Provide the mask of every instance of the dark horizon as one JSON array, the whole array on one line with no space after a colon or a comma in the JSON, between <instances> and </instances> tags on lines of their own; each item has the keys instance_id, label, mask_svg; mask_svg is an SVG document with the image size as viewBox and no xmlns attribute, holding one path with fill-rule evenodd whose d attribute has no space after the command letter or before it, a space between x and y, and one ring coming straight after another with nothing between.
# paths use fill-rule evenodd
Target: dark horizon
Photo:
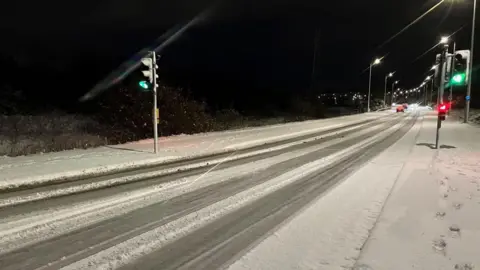
<instances>
[{"instance_id":1,"label":"dark horizon","mask_svg":"<svg viewBox=\"0 0 480 270\"><path fill-rule=\"evenodd\" d=\"M254 99L256 95L272 96L273 103L276 95L303 95L327 92L342 92L357 91L365 93L368 87L368 72L363 72L373 57L386 55L384 62L373 70L372 93L378 95L383 93L385 74L394 70L404 89L413 88L421 82L434 60L435 49L413 63L411 62L437 42L442 35L450 34L464 26L454 37L458 49L467 49L469 45L471 7L468 3L444 4L388 44L379 49L377 47L407 24L437 3L436 1L397 1L390 3L375 0L369 5L352 1L324 4L306 0L293 3L282 1L222 2L211 17L187 32L163 51L158 67L162 82L191 90L195 96L217 103ZM151 44L155 39L173 26L187 21L214 2L197 3L189 8L161 3L124 1L113 6L100 2L95 10L86 4L74 3L83 7L71 10L66 14L56 11L53 6L42 6L34 13L27 12L25 20L11 20L18 14L14 7L6 9L2 21L17 21L13 24L3 23L3 30L10 38L2 46L1 56L12 61L4 61L2 73L8 76L7 83L20 84L23 91L31 93L32 97L68 104L73 103L120 64L141 49ZM317 39L315 73L312 81L312 67L315 39ZM34 83L24 84L25 69ZM131 77L139 76L137 71Z\"/></svg>"}]
</instances>

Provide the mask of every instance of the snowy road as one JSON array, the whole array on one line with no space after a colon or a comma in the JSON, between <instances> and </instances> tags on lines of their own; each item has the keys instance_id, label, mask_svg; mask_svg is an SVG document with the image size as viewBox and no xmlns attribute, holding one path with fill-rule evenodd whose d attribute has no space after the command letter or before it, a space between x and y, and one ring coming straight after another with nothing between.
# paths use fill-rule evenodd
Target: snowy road
<instances>
[{"instance_id":1,"label":"snowy road","mask_svg":"<svg viewBox=\"0 0 480 270\"><path fill-rule=\"evenodd\" d=\"M366 162L386 149L406 133L417 120L413 113L405 115L394 115L271 144L205 158L168 164L119 174L8 192L0 193L0 269L217 269L230 264L283 223L349 175Z\"/></svg>"}]
</instances>

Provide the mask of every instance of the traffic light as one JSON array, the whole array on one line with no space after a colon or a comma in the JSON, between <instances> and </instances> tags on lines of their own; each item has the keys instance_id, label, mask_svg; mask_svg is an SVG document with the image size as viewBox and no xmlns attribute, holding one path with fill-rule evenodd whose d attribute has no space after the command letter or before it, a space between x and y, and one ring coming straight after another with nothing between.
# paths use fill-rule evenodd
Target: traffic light
<instances>
[{"instance_id":1,"label":"traffic light","mask_svg":"<svg viewBox=\"0 0 480 270\"><path fill-rule=\"evenodd\" d=\"M439 104L438 109L438 116L442 121L446 119L446 115L448 111L449 105L447 104Z\"/></svg>"},{"instance_id":2,"label":"traffic light","mask_svg":"<svg viewBox=\"0 0 480 270\"><path fill-rule=\"evenodd\" d=\"M141 88L148 90L149 88L149 83L147 81L143 80L141 81L139 81L138 84Z\"/></svg>"},{"instance_id":3,"label":"traffic light","mask_svg":"<svg viewBox=\"0 0 480 270\"><path fill-rule=\"evenodd\" d=\"M156 70L158 67L154 62L152 57L141 58L141 63L148 68L144 70L142 70L143 77L144 76L149 80L143 80L139 81L138 85L143 89L146 90L150 90L150 89L154 82L155 84L158 77L157 73L156 75Z\"/></svg>"},{"instance_id":4,"label":"traffic light","mask_svg":"<svg viewBox=\"0 0 480 270\"><path fill-rule=\"evenodd\" d=\"M452 84L457 85L466 85L468 81L469 68L470 60L470 50L460 50L455 52L454 57L455 57L454 62L455 62L454 66L453 75L450 81Z\"/></svg>"}]
</instances>

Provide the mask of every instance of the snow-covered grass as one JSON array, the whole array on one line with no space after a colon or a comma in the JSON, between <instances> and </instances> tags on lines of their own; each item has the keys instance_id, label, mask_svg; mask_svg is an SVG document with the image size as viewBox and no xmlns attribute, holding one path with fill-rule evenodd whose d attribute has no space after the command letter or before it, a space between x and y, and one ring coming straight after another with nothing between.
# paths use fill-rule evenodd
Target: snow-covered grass
<instances>
[{"instance_id":1,"label":"snow-covered grass","mask_svg":"<svg viewBox=\"0 0 480 270\"><path fill-rule=\"evenodd\" d=\"M472 124L476 125L480 125L480 109L471 108L469 112L469 123ZM452 116L459 121L464 121L464 116L465 112L463 108L461 109L455 109L450 112L451 116Z\"/></svg>"},{"instance_id":2,"label":"snow-covered grass","mask_svg":"<svg viewBox=\"0 0 480 270\"><path fill-rule=\"evenodd\" d=\"M463 124L453 118L444 122L440 131L440 140L441 150L431 149L435 141L436 116L427 116L415 147L409 157L379 220L362 251L362 254L357 264L359 270L361 265L367 269L424 269L428 270L457 269L471 269L480 267L480 258L478 254L478 243L480 243L480 180L480 128Z\"/></svg>"},{"instance_id":3,"label":"snow-covered grass","mask_svg":"<svg viewBox=\"0 0 480 270\"><path fill-rule=\"evenodd\" d=\"M111 186L119 184L157 177L179 171L203 167L209 165L211 166L234 160L245 158L269 152L283 149L317 140L319 137L314 137L296 142L289 143L261 150L254 151L242 154L237 154L234 152L230 155L224 158L220 158L201 162L193 162L189 164L151 172L103 180L99 182L89 183L53 190L38 192L27 196L23 195L6 199L0 199L0 207L2 207L25 202L60 196L63 196ZM355 133L356 137L381 127L379 126L367 128ZM0 190L11 188L12 184L5 183L7 186L3 186L0 182ZM325 136L331 136L339 132L332 132L322 135ZM344 131L348 131L359 127L357 126L349 128L342 130ZM339 139L329 141L329 143L338 143ZM20 185L23 183L17 180L16 185ZM27 181L22 184L29 184Z\"/></svg>"},{"instance_id":4,"label":"snow-covered grass","mask_svg":"<svg viewBox=\"0 0 480 270\"><path fill-rule=\"evenodd\" d=\"M101 129L99 124L89 118L77 115L57 113L41 115L14 115L10 116L0 115L0 156L15 156L46 152L59 151L78 148L82 149L101 146L106 144L106 139L97 134Z\"/></svg>"},{"instance_id":5,"label":"snow-covered grass","mask_svg":"<svg viewBox=\"0 0 480 270\"><path fill-rule=\"evenodd\" d=\"M224 152L232 149L231 145L240 144L239 148L277 140L279 135L283 139L296 136L301 132L305 134L340 125L346 125L387 115L391 112L374 113L341 117L337 118L279 125L231 131L167 137L160 138L160 152L156 155L152 153L153 144L152 140L143 140L135 143L82 150L75 150L10 158L6 157L0 158L0 183L2 187L13 187L28 183L39 183L47 181L58 181L66 178L99 174L143 166L147 164L155 164L164 162L168 160L180 159L208 154Z\"/></svg>"}]
</instances>

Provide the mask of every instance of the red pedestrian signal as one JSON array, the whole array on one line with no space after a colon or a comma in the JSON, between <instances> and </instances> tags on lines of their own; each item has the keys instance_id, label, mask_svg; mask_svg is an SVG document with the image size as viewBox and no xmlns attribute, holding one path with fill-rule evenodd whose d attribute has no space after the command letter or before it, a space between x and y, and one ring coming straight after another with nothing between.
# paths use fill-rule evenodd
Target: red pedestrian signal
<instances>
[{"instance_id":1,"label":"red pedestrian signal","mask_svg":"<svg viewBox=\"0 0 480 270\"><path fill-rule=\"evenodd\" d=\"M448 110L449 107L448 104L439 104L438 109L438 116L442 121L446 119L446 114Z\"/></svg>"}]
</instances>

